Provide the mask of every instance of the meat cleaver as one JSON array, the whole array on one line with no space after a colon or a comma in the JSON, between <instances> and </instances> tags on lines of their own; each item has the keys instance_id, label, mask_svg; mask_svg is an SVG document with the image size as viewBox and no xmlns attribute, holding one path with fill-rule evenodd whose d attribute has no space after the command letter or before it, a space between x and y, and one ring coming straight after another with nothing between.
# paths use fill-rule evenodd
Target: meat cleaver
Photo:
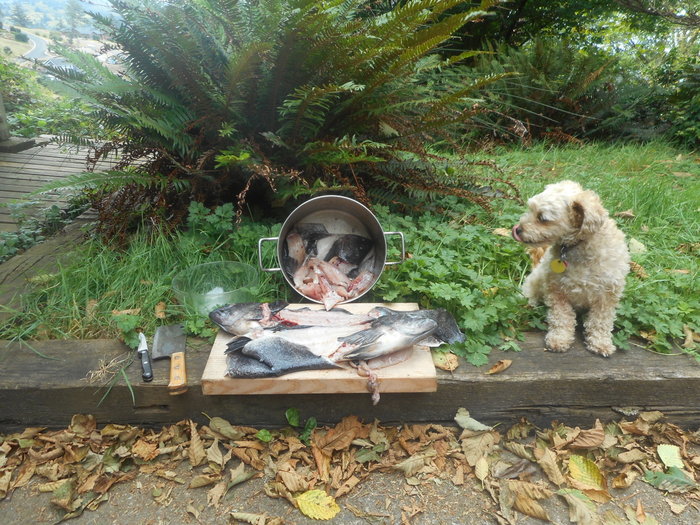
<instances>
[{"instance_id":1,"label":"meat cleaver","mask_svg":"<svg viewBox=\"0 0 700 525\"><path fill-rule=\"evenodd\" d=\"M157 360L170 357L170 372L168 388L171 395L176 395L181 394L187 391L187 379L185 357L186 338L181 324L173 325L161 326L157 328L154 336L152 354L152 359Z\"/></svg>"}]
</instances>

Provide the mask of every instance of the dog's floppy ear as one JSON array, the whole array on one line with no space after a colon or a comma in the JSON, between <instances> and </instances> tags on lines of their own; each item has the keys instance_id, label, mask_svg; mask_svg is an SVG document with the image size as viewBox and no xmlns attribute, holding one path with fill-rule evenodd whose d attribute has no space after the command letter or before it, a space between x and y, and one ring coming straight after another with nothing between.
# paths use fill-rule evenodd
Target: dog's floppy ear
<instances>
[{"instance_id":1,"label":"dog's floppy ear","mask_svg":"<svg viewBox=\"0 0 700 525\"><path fill-rule=\"evenodd\" d=\"M608 217L608 213L602 205L602 203L598 195L592 191L586 190L577 195L571 204L570 211L573 225L580 231L580 236L584 237L594 233L602 227Z\"/></svg>"}]
</instances>

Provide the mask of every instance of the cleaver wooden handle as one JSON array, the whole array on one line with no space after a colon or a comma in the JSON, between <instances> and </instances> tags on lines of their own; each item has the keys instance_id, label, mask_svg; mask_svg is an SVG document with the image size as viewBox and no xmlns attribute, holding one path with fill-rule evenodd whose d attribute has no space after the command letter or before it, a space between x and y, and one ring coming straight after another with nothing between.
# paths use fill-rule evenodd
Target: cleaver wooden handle
<instances>
[{"instance_id":1,"label":"cleaver wooden handle","mask_svg":"<svg viewBox=\"0 0 700 525\"><path fill-rule=\"evenodd\" d=\"M185 352L176 352L171 355L170 376L170 380L168 386L170 396L171 395L178 395L186 392L188 388L187 383L187 379L185 359Z\"/></svg>"}]
</instances>

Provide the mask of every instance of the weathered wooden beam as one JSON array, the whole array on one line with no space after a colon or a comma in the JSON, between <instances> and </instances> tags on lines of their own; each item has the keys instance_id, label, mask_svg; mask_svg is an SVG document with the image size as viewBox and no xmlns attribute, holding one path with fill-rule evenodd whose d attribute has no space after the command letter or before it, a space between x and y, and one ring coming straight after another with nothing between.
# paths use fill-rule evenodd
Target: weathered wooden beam
<instances>
[{"instance_id":1,"label":"weathered wooden beam","mask_svg":"<svg viewBox=\"0 0 700 525\"><path fill-rule=\"evenodd\" d=\"M207 416L222 416L235 424L268 427L285 425L284 411L291 407L299 408L302 418L316 417L320 423L333 423L348 415L356 415L366 421L378 419L385 423L418 422L450 423L460 406L467 408L474 417L485 423L511 422L523 417L540 426L548 426L554 419L573 425L590 425L597 417L604 421L622 417L619 413L643 410L661 410L671 421L688 428L697 428L700 423L700 364L684 355L663 356L637 348L619 352L607 360L590 354L578 342L567 354L544 353L542 333L528 333L519 353L492 352L490 364L506 357L514 362L505 373L486 375L487 367L477 368L463 362L453 373L438 371L438 389L436 393L383 394L379 405L373 406L369 394L210 396L202 395L200 379L210 352L210 345L188 341L187 359L189 390L184 395L170 396L167 391L168 362L154 362L155 380L151 383L142 383L139 361L135 359L126 370L129 384L120 375L102 402L107 389L103 382L91 383L85 378L113 359L131 355L122 343L112 340L32 342L33 349L57 360L44 359L30 348L15 342L0 342L0 432L29 426L63 427L75 413L93 413L99 422L158 426L189 418L204 423Z\"/></svg>"}]
</instances>

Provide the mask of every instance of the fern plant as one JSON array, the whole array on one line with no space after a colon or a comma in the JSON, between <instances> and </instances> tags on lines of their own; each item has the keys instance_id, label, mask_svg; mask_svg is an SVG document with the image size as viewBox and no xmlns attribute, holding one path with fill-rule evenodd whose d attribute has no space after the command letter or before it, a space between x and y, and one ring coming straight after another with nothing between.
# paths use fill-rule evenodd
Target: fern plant
<instances>
[{"instance_id":1,"label":"fern plant","mask_svg":"<svg viewBox=\"0 0 700 525\"><path fill-rule=\"evenodd\" d=\"M416 177L434 176L428 145L440 140L456 145L455 136L474 114L474 98L485 84L504 75L492 75L469 82L445 84L435 83L435 72L464 68L460 63L476 54L470 51L445 59L437 52L463 25L481 20L493 2L484 0L479 8L466 8L459 0L412 0L395 4L392 9L374 17L361 0L261 0L253 3L234 0L208 0L149 2L142 0L110 0L118 16L93 15L124 58L124 73L114 73L89 56L66 51L65 56L79 68L55 73L93 105L96 119L120 136L97 149L95 160L116 149L122 159L115 172L133 166L158 180L188 181L186 198L172 187L158 183L145 192L142 184L121 188L118 214L108 214L108 201L114 208L114 193L105 202L96 194L95 205L114 221L129 207L161 209L152 215L172 219L190 198L216 205L220 200L237 200L240 209L247 196L250 205L266 208L274 201L272 192L282 180L306 187L346 187L365 202L373 189L386 187L375 166L392 162L400 171L402 162L424 161L422 169L412 171ZM413 190L423 192L428 186L417 179ZM454 187L463 188L461 179Z\"/></svg>"},{"instance_id":2,"label":"fern plant","mask_svg":"<svg viewBox=\"0 0 700 525\"><path fill-rule=\"evenodd\" d=\"M503 79L488 87L485 95L487 112L479 117L480 124L491 134L495 128L501 136L516 136L527 140L546 136L573 142L582 137L601 132L601 126L605 119L612 116L613 107L619 102L618 89L625 72L618 67L615 59L600 50L580 48L565 40L555 40L544 38L536 38L522 48L492 47L491 52L478 58L474 70L477 75L493 75L511 72L517 75Z\"/></svg>"}]
</instances>

